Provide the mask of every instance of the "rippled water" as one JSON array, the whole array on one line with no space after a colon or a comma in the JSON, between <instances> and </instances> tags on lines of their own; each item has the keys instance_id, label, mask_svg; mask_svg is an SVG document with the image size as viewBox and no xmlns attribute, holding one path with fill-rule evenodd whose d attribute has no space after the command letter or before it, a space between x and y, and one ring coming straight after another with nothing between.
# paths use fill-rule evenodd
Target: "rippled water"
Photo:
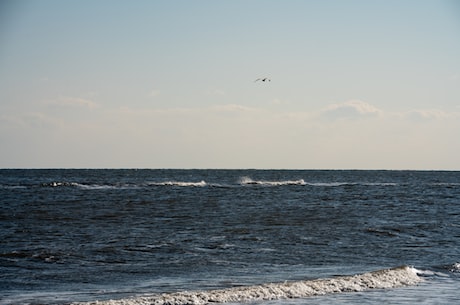
<instances>
[{"instance_id":1,"label":"rippled water","mask_svg":"<svg viewBox=\"0 0 460 305\"><path fill-rule=\"evenodd\" d=\"M282 304L368 304L397 303L448 304L460 298L458 245L460 234L460 172L410 171L311 171L239 170L65 170L0 170L0 294L1 304L44 303L62 303L114 299L139 298L147 294L178 293L185 291L212 291L237 287L300 281L348 276L404 265L415 266L424 282L403 288L332 294L307 298L284 299L258 302Z\"/></svg>"}]
</instances>

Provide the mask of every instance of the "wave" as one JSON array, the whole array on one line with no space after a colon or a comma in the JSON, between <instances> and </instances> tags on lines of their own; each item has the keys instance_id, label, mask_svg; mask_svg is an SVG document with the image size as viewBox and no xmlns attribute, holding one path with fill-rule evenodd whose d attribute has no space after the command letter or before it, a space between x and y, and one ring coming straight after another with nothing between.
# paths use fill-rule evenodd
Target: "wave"
<instances>
[{"instance_id":1,"label":"wave","mask_svg":"<svg viewBox=\"0 0 460 305\"><path fill-rule=\"evenodd\" d=\"M130 184L116 184L112 185L106 184L88 184L72 182L49 182L47 183L42 183L41 186L44 187L50 187L54 188L59 187L76 187L82 189L94 190L115 189L129 189L136 188L140 187L138 185Z\"/></svg>"},{"instance_id":2,"label":"wave","mask_svg":"<svg viewBox=\"0 0 460 305\"><path fill-rule=\"evenodd\" d=\"M68 187L77 186L81 185L79 183L69 182L58 182L54 181L52 182L42 183L41 186L44 187Z\"/></svg>"},{"instance_id":3,"label":"wave","mask_svg":"<svg viewBox=\"0 0 460 305\"><path fill-rule=\"evenodd\" d=\"M350 186L395 186L399 185L397 183L373 182L310 182L305 184L311 186L327 187L331 187Z\"/></svg>"},{"instance_id":4,"label":"wave","mask_svg":"<svg viewBox=\"0 0 460 305\"><path fill-rule=\"evenodd\" d=\"M203 180L199 181L201 182L189 182L173 181L157 182L153 182L149 183L149 185L160 186L171 186L190 187L203 187L209 185Z\"/></svg>"},{"instance_id":5,"label":"wave","mask_svg":"<svg viewBox=\"0 0 460 305\"><path fill-rule=\"evenodd\" d=\"M405 266L375 271L361 274L313 280L298 281L279 283L269 283L260 285L236 287L222 289L203 291L188 291L149 295L126 299L102 301L79 303L72 304L89 305L95 304L102 305L116 305L120 304L129 305L153 304L158 305L200 305L212 303L226 303L230 302L235 303L301 298L335 293L364 291L372 289L382 289L402 287L416 284L422 281L422 278L417 275L418 271L414 268Z\"/></svg>"},{"instance_id":6,"label":"wave","mask_svg":"<svg viewBox=\"0 0 460 305\"><path fill-rule=\"evenodd\" d=\"M455 273L460 273L460 263L456 262L458 263L455 263L451 265L447 266L449 271Z\"/></svg>"},{"instance_id":7,"label":"wave","mask_svg":"<svg viewBox=\"0 0 460 305\"><path fill-rule=\"evenodd\" d=\"M77 187L83 189L127 189L140 188L152 186L167 186L190 187L214 187L227 188L252 185L263 186L278 186L295 185L317 187L348 187L359 186L382 187L392 187L402 185L398 183L388 182L307 182L303 179L291 180L254 180L251 178L246 176L241 178L235 183L210 183L203 180L199 181L175 181L175 180L156 182L121 183L107 184L100 184L82 183L63 181L55 181L42 183L38 186L55 188L60 187ZM35 185L15 185L1 184L0 189L21 189L38 187ZM427 186L442 186L451 188L458 187L460 184L452 183L437 183L433 184L427 184Z\"/></svg>"},{"instance_id":8,"label":"wave","mask_svg":"<svg viewBox=\"0 0 460 305\"><path fill-rule=\"evenodd\" d=\"M244 185L255 185L272 186L295 185L304 185L318 187L330 187L351 186L397 186L397 183L375 182L307 182L303 179L293 180L269 181L263 180L254 180L249 177L243 177L239 179L239 184Z\"/></svg>"},{"instance_id":9,"label":"wave","mask_svg":"<svg viewBox=\"0 0 460 305\"><path fill-rule=\"evenodd\" d=\"M203 180L197 182L175 181L151 182L136 184L90 184L73 182L61 181L46 182L39 185L40 187L59 188L76 188L92 190L117 189L130 189L141 188L151 186L169 186L192 187L200 187L209 186L224 187L224 185L216 184L209 184ZM37 187L32 185L27 186L23 185L12 186L6 185L0 185L0 189L1 188L7 189Z\"/></svg>"},{"instance_id":10,"label":"wave","mask_svg":"<svg viewBox=\"0 0 460 305\"><path fill-rule=\"evenodd\" d=\"M330 187L348 187L359 186L382 187L392 187L401 185L402 184L391 182L307 182L303 179L291 180L254 180L250 177L244 176L239 179L236 183L220 183L216 182L210 183L204 180L198 181L180 181L172 180L156 182L119 183L109 184L101 184L83 183L63 181L58 181L46 182L39 184L39 186L55 188L60 187L75 187L83 189L97 189L101 190L106 189L125 189L142 188L152 186L167 186L190 187L206 187L229 188L241 186L248 186L252 185L261 186L278 186L295 185L315 187L321 187L325 188ZM0 189L20 189L37 187L37 185L15 185L1 184ZM431 183L426 186L442 186L451 188L458 187L460 184L454 183Z\"/></svg>"},{"instance_id":11,"label":"wave","mask_svg":"<svg viewBox=\"0 0 460 305\"><path fill-rule=\"evenodd\" d=\"M272 186L293 185L304 185L306 184L304 180L303 179L295 180L274 181L257 180L253 180L249 177L243 177L239 179L239 184L244 185L255 185Z\"/></svg>"}]
</instances>

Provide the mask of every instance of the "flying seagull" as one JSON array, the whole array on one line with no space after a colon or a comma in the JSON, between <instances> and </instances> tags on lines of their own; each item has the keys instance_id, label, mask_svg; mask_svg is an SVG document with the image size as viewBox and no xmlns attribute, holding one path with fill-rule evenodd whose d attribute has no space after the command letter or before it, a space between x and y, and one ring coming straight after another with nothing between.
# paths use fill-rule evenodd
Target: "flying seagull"
<instances>
[{"instance_id":1,"label":"flying seagull","mask_svg":"<svg viewBox=\"0 0 460 305\"><path fill-rule=\"evenodd\" d=\"M266 78L259 78L254 81L255 82L259 81L266 82L268 81L269 83L271 80L271 79L264 77Z\"/></svg>"}]
</instances>

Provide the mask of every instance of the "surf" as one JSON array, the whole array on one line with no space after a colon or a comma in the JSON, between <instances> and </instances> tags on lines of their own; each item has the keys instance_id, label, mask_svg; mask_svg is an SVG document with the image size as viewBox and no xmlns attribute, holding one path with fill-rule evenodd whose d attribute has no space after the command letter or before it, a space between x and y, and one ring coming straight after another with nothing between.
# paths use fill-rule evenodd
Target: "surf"
<instances>
[{"instance_id":1,"label":"surf","mask_svg":"<svg viewBox=\"0 0 460 305\"><path fill-rule=\"evenodd\" d=\"M305 181L303 179L295 180L286 180L276 181L258 180L254 180L249 177L243 177L239 179L239 184L244 185L252 185L273 186L294 185L306 185Z\"/></svg>"},{"instance_id":2,"label":"surf","mask_svg":"<svg viewBox=\"0 0 460 305\"><path fill-rule=\"evenodd\" d=\"M387 289L415 285L423 280L418 274L417 269L407 266L394 267L396 268L379 270L360 274L340 276L320 279L277 283L269 283L258 285L236 287L203 291L187 291L140 296L128 299L112 300L81 303L71 303L74 305L141 305L145 304L166 305L202 305L212 303L243 303L259 301L264 301L284 299L294 299L338 293L367 291L373 289Z\"/></svg>"},{"instance_id":3,"label":"surf","mask_svg":"<svg viewBox=\"0 0 460 305\"><path fill-rule=\"evenodd\" d=\"M202 180L198 182L177 181L171 181L157 182L153 182L149 183L149 185L156 186L170 186L189 187L203 187L208 185L206 181Z\"/></svg>"}]
</instances>

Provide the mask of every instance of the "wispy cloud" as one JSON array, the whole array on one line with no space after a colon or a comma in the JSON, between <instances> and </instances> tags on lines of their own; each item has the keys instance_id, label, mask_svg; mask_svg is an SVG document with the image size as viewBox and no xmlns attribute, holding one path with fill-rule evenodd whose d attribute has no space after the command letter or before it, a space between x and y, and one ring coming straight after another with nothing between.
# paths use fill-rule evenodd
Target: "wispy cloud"
<instances>
[{"instance_id":1,"label":"wispy cloud","mask_svg":"<svg viewBox=\"0 0 460 305\"><path fill-rule=\"evenodd\" d=\"M334 104L330 105L321 111L321 116L324 117L336 119L350 119L368 117L373 117L378 116L383 114L383 111L376 107L368 103L358 100L352 100L342 103Z\"/></svg>"},{"instance_id":2,"label":"wispy cloud","mask_svg":"<svg viewBox=\"0 0 460 305\"><path fill-rule=\"evenodd\" d=\"M77 97L59 97L59 98L52 100L48 101L46 104L53 106L66 107L74 107L81 108L94 109L99 107L99 105L93 101L88 99Z\"/></svg>"},{"instance_id":3,"label":"wispy cloud","mask_svg":"<svg viewBox=\"0 0 460 305\"><path fill-rule=\"evenodd\" d=\"M289 101L277 98L275 98L269 103L272 105L289 105L290 103Z\"/></svg>"},{"instance_id":4,"label":"wispy cloud","mask_svg":"<svg viewBox=\"0 0 460 305\"><path fill-rule=\"evenodd\" d=\"M453 116L456 114L450 114L444 111L436 109L423 109L421 110L413 110L408 112L404 114L404 116L414 120L421 121L428 120L432 120L445 119Z\"/></svg>"},{"instance_id":5,"label":"wispy cloud","mask_svg":"<svg viewBox=\"0 0 460 305\"><path fill-rule=\"evenodd\" d=\"M249 107L237 104L227 104L225 105L219 105L208 108L212 111L218 113L244 113L260 111L260 109L254 108Z\"/></svg>"},{"instance_id":6,"label":"wispy cloud","mask_svg":"<svg viewBox=\"0 0 460 305\"><path fill-rule=\"evenodd\" d=\"M435 110L418 110L396 113L386 112L368 103L357 101L351 101L332 105L316 112L300 112L232 104L215 105L204 107L158 108L105 108L91 116L76 120L37 111L17 116L0 115L0 134L8 139L11 129L2 128L8 126L19 129L26 139L38 138L50 148L59 143L59 149L70 154L77 150L85 151L78 145L83 141L91 144L98 153L100 162L110 155L114 162L120 162L134 146L139 153L137 161L154 166L162 166L166 163L178 166L218 166L223 162L232 166L289 167L346 167L381 168L390 167L405 168L413 166L414 152L418 158L432 162L434 168L442 159L443 151L458 152L458 144L448 139L458 138L459 123L458 114ZM346 119L329 120L317 119L326 116L328 111ZM387 157L381 160L373 157L383 153ZM437 147L429 152L422 153L426 147ZM343 117L342 110L348 110L352 113ZM419 117L421 121L413 121L414 116ZM95 156L87 156L91 160Z\"/></svg>"}]
</instances>

